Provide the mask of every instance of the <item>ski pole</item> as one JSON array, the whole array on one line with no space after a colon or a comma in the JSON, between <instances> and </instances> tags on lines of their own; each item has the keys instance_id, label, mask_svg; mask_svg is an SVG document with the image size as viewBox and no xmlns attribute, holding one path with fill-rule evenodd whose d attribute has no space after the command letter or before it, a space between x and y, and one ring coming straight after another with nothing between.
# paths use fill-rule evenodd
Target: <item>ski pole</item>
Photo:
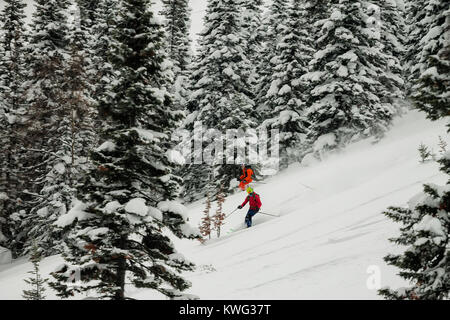
<instances>
[{"instance_id":1,"label":"ski pole","mask_svg":"<svg viewBox=\"0 0 450 320\"><path fill-rule=\"evenodd\" d=\"M225 216L225 218L229 217L229 216L239 209L240 208L237 208L229 214Z\"/></svg>"},{"instance_id":2,"label":"ski pole","mask_svg":"<svg viewBox=\"0 0 450 320\"><path fill-rule=\"evenodd\" d=\"M264 212L259 211L259 213L266 215L272 216L275 217L281 217L278 215L269 214Z\"/></svg>"}]
</instances>

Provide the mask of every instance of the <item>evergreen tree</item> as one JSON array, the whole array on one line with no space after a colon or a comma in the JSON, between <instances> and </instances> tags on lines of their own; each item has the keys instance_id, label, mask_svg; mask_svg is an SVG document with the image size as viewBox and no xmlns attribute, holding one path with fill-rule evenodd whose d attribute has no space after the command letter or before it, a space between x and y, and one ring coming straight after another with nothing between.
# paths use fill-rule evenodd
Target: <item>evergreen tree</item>
<instances>
[{"instance_id":1,"label":"evergreen tree","mask_svg":"<svg viewBox=\"0 0 450 320\"><path fill-rule=\"evenodd\" d=\"M23 189L25 180L22 176L20 167L22 164L19 160L21 156L20 148L22 144L23 135L20 134L18 129L21 124L24 111L24 95L23 84L25 80L25 52L26 42L24 9L27 5L19 0L5 0L5 5L0 15L0 115L0 144L2 148L0 155L0 194L4 194L0 199L0 234L0 245L10 247L14 237L14 224L11 216L18 207L18 201L22 195L18 192Z\"/></svg>"},{"instance_id":2,"label":"evergreen tree","mask_svg":"<svg viewBox=\"0 0 450 320\"><path fill-rule=\"evenodd\" d=\"M241 5L243 10L242 15L242 30L247 46L245 50L246 55L252 67L252 72L249 78L249 83L252 89L252 99L256 99L256 87L259 77L257 73L258 71L258 64L262 55L263 45L264 41L265 27L263 24L263 0L242 0Z\"/></svg>"},{"instance_id":3,"label":"evergreen tree","mask_svg":"<svg viewBox=\"0 0 450 320\"><path fill-rule=\"evenodd\" d=\"M190 16L191 10L188 5L189 1L187 0L162 0L163 6L163 10L161 13L165 18L165 27L167 43L167 52L168 56L173 63L174 78L177 78L181 74L185 73L191 63L190 58L191 54L189 37L190 21Z\"/></svg>"},{"instance_id":4,"label":"evergreen tree","mask_svg":"<svg viewBox=\"0 0 450 320\"><path fill-rule=\"evenodd\" d=\"M402 223L401 234L398 238L391 239L392 242L408 247L403 253L395 255L391 254L385 257L386 262L401 269L399 275L411 282L409 287L397 289L384 288L378 292L388 299L448 300L450 296L450 253L449 249L450 219L450 178L445 186L440 186L433 184L424 185L424 191L411 199L408 204L408 208L391 207L384 213L394 221ZM414 17L424 14L427 16L415 27L421 27L427 29L426 33L419 34L418 29L410 30L409 39L412 43L420 44L419 48L410 47L408 52L409 72L410 79L414 83L413 92L417 90L417 94L413 94L413 100L418 108L427 113L427 117L434 120L448 117L448 98L446 94L448 90L449 46L446 38L448 33L450 18L449 2L443 1L430 1L426 7L425 12L411 11ZM445 150L445 145L440 162L441 171L450 176L450 152ZM409 3L409 8L417 10L426 5L421 1ZM429 156L429 151L421 145L422 157ZM411 66L413 61L419 62L417 68Z\"/></svg>"},{"instance_id":5,"label":"evergreen tree","mask_svg":"<svg viewBox=\"0 0 450 320\"><path fill-rule=\"evenodd\" d=\"M97 110L100 103L110 103L112 98L108 89L115 80L116 76L112 66L109 62L110 58L111 48L115 46L113 37L114 19L118 4L118 0L99 0L96 8L93 14L89 11L89 16L93 15L93 17L90 24L86 22L87 27L92 24L91 28L93 36L91 48L92 52L93 69L94 75L92 76L93 82L93 105ZM99 119L99 128L104 124L104 120Z\"/></svg>"},{"instance_id":6,"label":"evergreen tree","mask_svg":"<svg viewBox=\"0 0 450 320\"><path fill-rule=\"evenodd\" d=\"M47 180L48 176L61 161L60 154L56 154L60 149L62 140L60 136L64 109L64 93L63 89L64 79L65 58L67 42L67 19L65 14L68 2L60 0L56 1L36 1L31 30L30 42L27 48L26 63L27 69L26 80L23 87L26 92L26 111L17 130L22 137L20 161L20 174L25 182L21 189L21 195L17 209L12 218L21 224L14 228L19 231L16 235L11 249L17 255L21 254L29 230L34 227L34 218L39 219L35 212L31 213L32 209L43 202L40 192L52 187L52 183Z\"/></svg>"},{"instance_id":7,"label":"evergreen tree","mask_svg":"<svg viewBox=\"0 0 450 320\"><path fill-rule=\"evenodd\" d=\"M311 64L311 71L301 78L311 84L310 99L307 103L308 109L306 115L311 127L308 138L313 146L313 151L318 154L330 149L338 148L351 141L371 135L381 135L387 128L396 110L389 104L382 102L378 93L385 88L379 80L385 71L387 56L380 50L379 39L379 32L366 25L364 8L359 1L351 0L338 0L331 2L332 12L328 21L323 23L318 44L322 48L315 54Z\"/></svg>"},{"instance_id":8,"label":"evergreen tree","mask_svg":"<svg viewBox=\"0 0 450 320\"><path fill-rule=\"evenodd\" d=\"M31 196L27 203L28 216L24 221L28 239L32 238L39 242L45 256L60 252L61 232L53 226L53 222L70 209L74 197L76 180L80 175L79 167L82 162L86 162L87 149L92 143L92 137L89 133L93 129L88 125L92 114L89 104L89 91L86 87L88 77L86 73L89 57L85 50L87 42L79 24L75 23L73 29L69 29L67 17L68 1L37 1L32 27L33 35L31 39L30 79L27 84L29 109L27 116L28 132L32 133L33 137L26 146L30 158L36 169L31 177L35 186L27 193ZM24 253L28 253L31 248L31 243L25 239Z\"/></svg>"},{"instance_id":9,"label":"evergreen tree","mask_svg":"<svg viewBox=\"0 0 450 320\"><path fill-rule=\"evenodd\" d=\"M187 129L193 129L196 121L201 122L205 131L213 128L225 134L228 129L244 130L256 127L254 111L254 102L251 98L251 86L248 81L252 71L250 63L245 53L247 45L243 36L239 8L240 1L235 0L210 0L208 4L204 21L204 29L200 35L199 42L200 46L197 60L192 77L195 81L192 85L191 106L195 106L194 113L186 124ZM223 184L227 192L231 188L230 181L236 178L235 165L228 164L225 155L217 154L212 162L205 164L192 164L186 170L185 177L185 193L189 201L201 198L207 193L208 181L211 181L210 191L214 195L219 185Z\"/></svg>"},{"instance_id":10,"label":"evergreen tree","mask_svg":"<svg viewBox=\"0 0 450 320\"><path fill-rule=\"evenodd\" d=\"M304 116L305 101L307 100L307 88L305 83L299 79L308 72L308 65L314 52L313 45L313 41L308 31L308 10L302 5L302 1L294 0L289 8L288 13L288 19L286 22L286 28L282 30L280 42L277 45L276 52L278 53L272 60L274 63L274 73L271 77L272 81L271 86L266 94L266 105L270 108L267 114L271 117L265 120L262 125L271 129L278 129L280 132L280 149L281 153L280 160L283 168L300 157L297 152L304 136L307 131L307 126Z\"/></svg>"},{"instance_id":11,"label":"evergreen tree","mask_svg":"<svg viewBox=\"0 0 450 320\"><path fill-rule=\"evenodd\" d=\"M407 287L396 289L384 288L379 291L380 294L389 299L445 300L450 299L450 242L449 238L450 232L450 179L444 187L431 184L424 185L424 191L410 200L407 208L391 207L384 214L396 222L403 224L400 236L390 240L395 243L408 248L401 254L390 254L384 258L387 263L401 269L399 275L412 283ZM440 161L442 171L448 175L450 174L450 152L446 152Z\"/></svg>"},{"instance_id":12,"label":"evergreen tree","mask_svg":"<svg viewBox=\"0 0 450 320\"><path fill-rule=\"evenodd\" d=\"M95 138L94 125L95 113L91 105L91 93L90 78L88 73L90 66L90 56L86 49L88 45L87 34L82 29L80 24L75 23L68 32L68 42L65 63L63 91L64 95L60 108L60 114L61 118L59 123L60 149L55 151L56 163L51 171L45 175L44 186L40 192L39 203L30 210L32 226L28 233L28 240L25 245L25 254L31 249L32 244L30 239L38 241L44 255L50 255L61 252L60 242L63 235L53 224L58 218L70 209L76 192L75 185L80 181L88 166L87 161L88 151L94 144Z\"/></svg>"},{"instance_id":13,"label":"evergreen tree","mask_svg":"<svg viewBox=\"0 0 450 320\"><path fill-rule=\"evenodd\" d=\"M284 33L288 19L287 11L288 5L288 0L274 0L269 7L265 20L265 22L261 28L261 31L263 39L263 45L262 50L257 67L256 73L259 79L256 88L256 100L258 113L261 119L263 120L271 116L267 114L269 108L266 104L266 95L270 88L272 83L272 75L275 73L274 68L277 62L273 61L277 54L277 45L281 38L280 34Z\"/></svg>"},{"instance_id":14,"label":"evergreen tree","mask_svg":"<svg viewBox=\"0 0 450 320\"><path fill-rule=\"evenodd\" d=\"M307 16L304 18L308 19L308 23L305 27L307 31L313 40L313 47L315 51L321 50L321 46L318 41L322 37L320 32L323 26L329 19L331 12L332 7L331 6L332 1L328 0L305 0L304 3L305 10L307 10Z\"/></svg>"},{"instance_id":15,"label":"evergreen tree","mask_svg":"<svg viewBox=\"0 0 450 320\"><path fill-rule=\"evenodd\" d=\"M77 292L95 290L100 298L127 299L125 280L139 288L152 288L171 298L182 297L181 292L191 285L177 273L186 270L191 270L194 266L177 253L169 238L161 232L167 226L176 236L193 238L199 235L186 224L183 206L175 201L181 180L173 174L174 164L170 162L166 152L171 149L170 135L181 114L172 107L172 98L168 90L172 74L163 51L163 31L161 25L154 19L149 0L127 0L120 2L114 24L113 43L110 54L110 62L118 76L108 88L108 94L112 97L109 103L100 102L100 115L105 122L101 137L103 143L91 153L93 165L84 182L79 184L77 189L79 202L69 213L58 220L56 225L72 229L65 242L67 248L63 254L67 263L53 274L57 282L50 283L60 297L67 297ZM79 273L81 284L73 288L68 282L75 271Z\"/></svg>"},{"instance_id":16,"label":"evergreen tree","mask_svg":"<svg viewBox=\"0 0 450 320\"><path fill-rule=\"evenodd\" d=\"M91 34L93 30L95 15L94 7L86 11L85 15L81 15L80 22L73 25L69 32L69 36L67 65L65 71L65 104L67 105L70 122L70 148L71 168L76 170L75 165L76 159L86 164L86 159L88 152L96 142L95 125L94 121L98 117L93 96L95 93L95 83L93 87L92 80L95 76L97 70L93 65L93 57L95 53L89 48L93 42ZM76 181L76 175L71 172L71 180ZM77 171L82 172L81 167Z\"/></svg>"},{"instance_id":17,"label":"evergreen tree","mask_svg":"<svg viewBox=\"0 0 450 320\"><path fill-rule=\"evenodd\" d=\"M331 2L328 0L307 0L306 6L310 12L311 26L317 30L320 30L323 26L329 19L329 17L332 8L330 6ZM315 39L319 39L321 35L319 34L314 34ZM319 48L319 44L316 42L317 48Z\"/></svg>"},{"instance_id":18,"label":"evergreen tree","mask_svg":"<svg viewBox=\"0 0 450 320\"><path fill-rule=\"evenodd\" d=\"M84 74L86 74L85 88L82 89L87 102L92 105L95 100L89 98L98 93L95 89L99 86L98 82L102 79L99 76L99 71L102 65L101 60L103 55L96 51L98 44L101 40L101 36L99 32L100 17L100 13L105 0L96 1L84 0L76 0L75 3L79 13L74 17L74 21L70 36L71 38L71 51L79 50L70 56L78 55L78 61L83 68ZM109 5L113 5L112 1ZM108 9L113 11L113 8Z\"/></svg>"},{"instance_id":19,"label":"evergreen tree","mask_svg":"<svg viewBox=\"0 0 450 320\"><path fill-rule=\"evenodd\" d=\"M105 3L105 1L75 0L76 4L79 11L78 17L74 17L79 21L75 21L76 26L74 27L81 29L79 31L83 38L82 37L83 42L92 44L92 41L95 41L95 28L98 24L99 18L99 12L103 9L102 7ZM108 4L113 4L112 2ZM86 48L83 50L87 50Z\"/></svg>"},{"instance_id":20,"label":"evergreen tree","mask_svg":"<svg viewBox=\"0 0 450 320\"><path fill-rule=\"evenodd\" d=\"M92 1L78 0L80 13L78 22L73 24L69 31L68 53L67 64L65 71L65 102L69 110L70 126L70 149L71 167L68 169L77 170L76 174L70 173L72 181L77 181L77 177L85 170L89 151L97 142L95 121L98 117L95 97L97 84L94 80L98 74L98 68L96 65L96 52L91 48L95 46L97 40L96 36L97 14L101 1L93 3Z\"/></svg>"},{"instance_id":21,"label":"evergreen tree","mask_svg":"<svg viewBox=\"0 0 450 320\"><path fill-rule=\"evenodd\" d=\"M403 70L403 57L405 53L405 44L406 40L405 36L406 28L401 10L396 2L391 0L383 0L376 3L380 6L373 13L376 19L381 25L373 27L380 29L380 43L382 46L382 51L386 57L385 72L381 74L380 81L383 85L385 89L380 96L382 102L388 104L393 104L397 105L403 101L405 97L405 84Z\"/></svg>"},{"instance_id":22,"label":"evergreen tree","mask_svg":"<svg viewBox=\"0 0 450 320\"><path fill-rule=\"evenodd\" d=\"M430 159L432 155L432 154L427 146L422 143L421 143L418 149L421 160L422 164L423 163Z\"/></svg>"},{"instance_id":23,"label":"evergreen tree","mask_svg":"<svg viewBox=\"0 0 450 320\"><path fill-rule=\"evenodd\" d=\"M426 8L429 2L425 0L406 0L406 26L407 24L406 33L406 50L404 58L404 68L406 80L406 92L409 97L412 91L412 85L416 79L418 79L420 74L419 65L420 58L424 43L421 41L424 35L427 34L429 27L429 22L426 18L427 14Z\"/></svg>"},{"instance_id":24,"label":"evergreen tree","mask_svg":"<svg viewBox=\"0 0 450 320\"><path fill-rule=\"evenodd\" d=\"M303 2L304 13L301 15L305 21L302 27L304 35L308 35L311 41L310 46L312 50L309 59L307 68L308 72L314 72L316 67L312 66L311 62L314 56L319 50L323 49L323 44L319 44L319 39L321 39L322 35L321 31L325 23L329 22L332 9L331 2L327 0L308 0ZM311 124L305 116L310 106L311 97L311 93L315 86L314 82L308 81L304 78L300 78L298 81L301 85L303 91L302 98L305 103L303 116L309 131ZM305 140L304 138L303 143L296 148L296 156L302 159L305 154L311 151L311 147L312 141L310 137L308 140L308 133ZM306 47L308 42L306 37L305 42ZM284 157L286 159L286 151ZM286 160L282 161L286 164Z\"/></svg>"},{"instance_id":25,"label":"evergreen tree","mask_svg":"<svg viewBox=\"0 0 450 320\"><path fill-rule=\"evenodd\" d=\"M174 80L172 91L174 95L174 103L178 109L185 109L189 94L188 87L188 73L192 63L189 34L190 26L190 17L191 11L188 0L163 0L163 11L160 13L166 18L165 27L167 43L167 54L173 64Z\"/></svg>"},{"instance_id":26,"label":"evergreen tree","mask_svg":"<svg viewBox=\"0 0 450 320\"><path fill-rule=\"evenodd\" d=\"M450 2L441 0L439 1L431 1L426 8L426 16L425 20L428 27L419 42L421 50L418 54L419 58L416 65L417 77L412 80L412 91L411 96L416 108L426 112L428 117L433 120L443 117L448 117L450 114L449 108L450 102L449 91L450 93L450 44L448 35L450 30Z\"/></svg>"},{"instance_id":27,"label":"evergreen tree","mask_svg":"<svg viewBox=\"0 0 450 320\"><path fill-rule=\"evenodd\" d=\"M23 297L28 300L44 300L45 298L44 292L46 291L45 284L49 279L44 278L40 275L39 266L41 259L41 255L39 251L39 247L38 247L36 242L33 243L30 260L33 265L33 271L27 272L33 276L24 280L28 284L31 286L31 290L23 290Z\"/></svg>"}]
</instances>

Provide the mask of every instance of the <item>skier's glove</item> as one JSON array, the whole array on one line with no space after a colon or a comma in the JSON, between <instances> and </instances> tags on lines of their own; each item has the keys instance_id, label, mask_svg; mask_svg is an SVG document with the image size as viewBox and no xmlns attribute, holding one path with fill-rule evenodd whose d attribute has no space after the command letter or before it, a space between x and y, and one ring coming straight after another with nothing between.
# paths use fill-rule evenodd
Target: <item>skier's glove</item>
<instances>
[{"instance_id":1,"label":"skier's glove","mask_svg":"<svg viewBox=\"0 0 450 320\"><path fill-rule=\"evenodd\" d=\"M240 205L239 204L238 209L242 209L242 206Z\"/></svg>"}]
</instances>

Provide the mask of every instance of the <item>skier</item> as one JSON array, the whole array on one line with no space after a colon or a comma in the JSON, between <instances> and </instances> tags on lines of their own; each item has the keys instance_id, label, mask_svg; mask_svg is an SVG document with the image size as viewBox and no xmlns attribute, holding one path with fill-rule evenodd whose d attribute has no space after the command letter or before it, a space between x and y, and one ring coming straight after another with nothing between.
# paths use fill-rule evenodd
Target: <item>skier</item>
<instances>
[{"instance_id":1,"label":"skier","mask_svg":"<svg viewBox=\"0 0 450 320\"><path fill-rule=\"evenodd\" d=\"M242 209L249 201L250 208L245 218L245 222L247 225L247 227L251 227L252 223L252 217L260 210L262 203L261 203L259 195L253 191L252 187L248 187L247 190L248 195L243 203L239 206L238 205L238 209Z\"/></svg>"},{"instance_id":2,"label":"skier","mask_svg":"<svg viewBox=\"0 0 450 320\"><path fill-rule=\"evenodd\" d=\"M242 174L239 179L240 181L240 182L239 186L242 191L244 191L246 186L247 185L253 181L252 178L252 177L254 173L250 165L242 165Z\"/></svg>"}]
</instances>

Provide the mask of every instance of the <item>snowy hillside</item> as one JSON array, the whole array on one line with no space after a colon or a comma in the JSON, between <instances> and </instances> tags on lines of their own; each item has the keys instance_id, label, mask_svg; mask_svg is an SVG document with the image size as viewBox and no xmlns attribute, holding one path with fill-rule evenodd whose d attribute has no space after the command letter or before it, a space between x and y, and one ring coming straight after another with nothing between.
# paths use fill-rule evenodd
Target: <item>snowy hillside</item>
<instances>
[{"instance_id":1,"label":"snowy hillside","mask_svg":"<svg viewBox=\"0 0 450 320\"><path fill-rule=\"evenodd\" d=\"M203 245L187 240L176 240L177 249L197 264L197 271L184 274L193 285L189 292L203 299L380 299L375 289L367 284L370 275L379 274L382 286L398 287L404 282L394 274L399 270L387 266L382 259L387 253L399 251L387 239L397 235L398 226L381 214L390 205L404 206L413 195L422 190L422 184L430 182L444 184L446 179L435 162L420 163L417 148L421 142L437 151L438 136L447 137L444 121L433 122L426 120L423 113L412 111L394 122L394 126L380 143L373 144L368 140L353 144L342 152L331 156L325 161L306 167L294 166L267 180L254 186L256 192L260 194L263 205L262 212L279 215L279 219L258 213L254 219L254 226L250 229L244 229L244 218L246 210L237 211L226 220L225 229L221 238L210 240ZM0 299L20 299L22 291L26 286L23 280L33 266L22 258L9 265L0 265ZM63 261L58 255L42 260L41 270L45 277ZM232 211L245 199L245 193L241 192L227 198L223 208L227 214ZM129 295L142 299L165 299L150 290L136 290L128 287ZM200 201L190 207L190 223L197 226L205 206ZM48 289L46 298L56 298L54 292Z\"/></svg>"}]
</instances>

